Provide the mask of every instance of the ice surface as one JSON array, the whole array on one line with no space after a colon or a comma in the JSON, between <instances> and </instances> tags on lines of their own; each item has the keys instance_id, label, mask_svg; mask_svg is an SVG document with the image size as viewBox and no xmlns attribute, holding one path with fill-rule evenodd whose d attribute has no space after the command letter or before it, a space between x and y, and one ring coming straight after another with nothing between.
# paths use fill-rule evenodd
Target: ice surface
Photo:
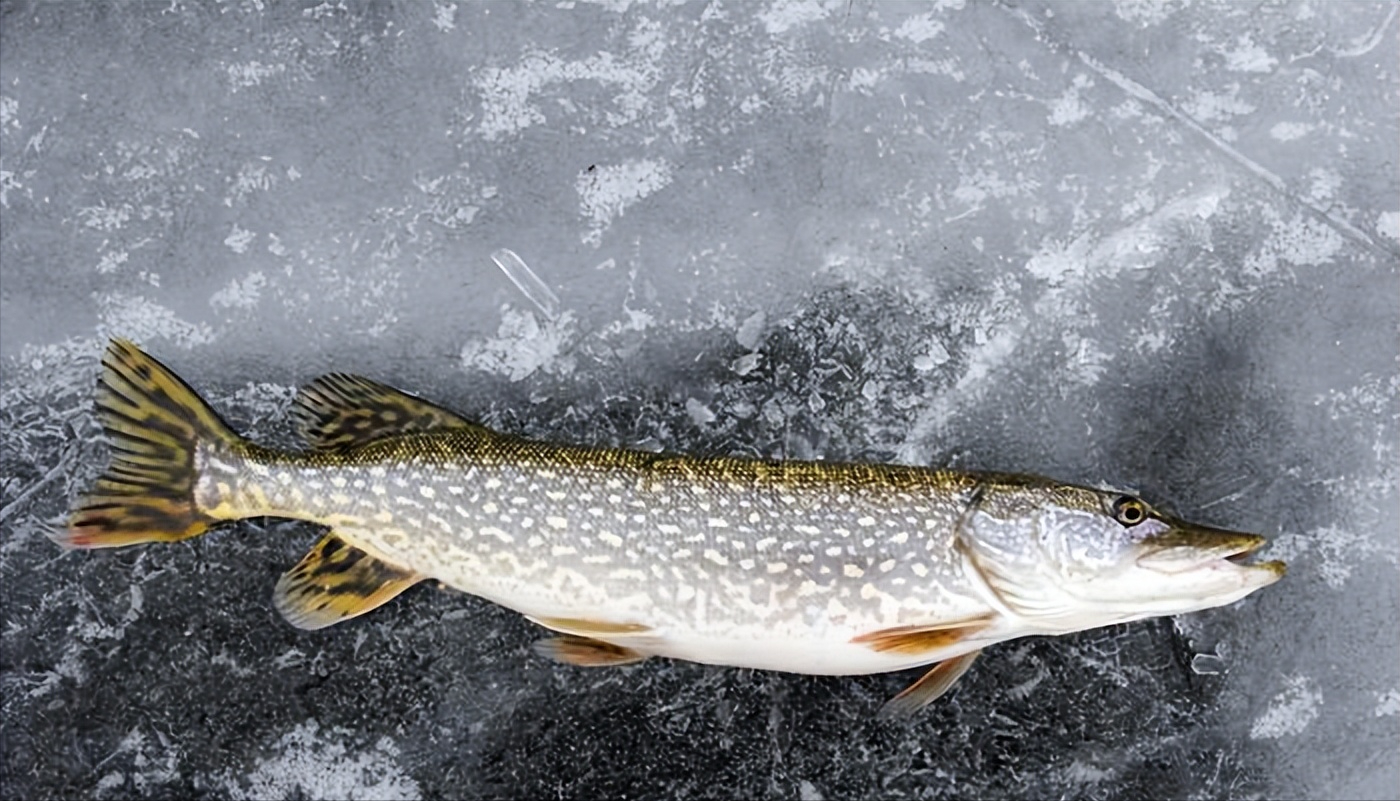
<instances>
[{"instance_id":1,"label":"ice surface","mask_svg":"<svg viewBox=\"0 0 1400 801\"><path fill-rule=\"evenodd\" d=\"M169 3L106 5L0 1L0 577L4 592L0 783L7 797L477 797L1120 798L1394 797L1400 784L1400 456L1400 111L1400 26L1395 3L994 2L420 3ZM1028 471L1131 488L1193 519L1267 534L1289 577L1229 609L993 648L946 699L907 724L878 723L874 712L915 675L817 679L660 661L606 672L564 668L534 657L532 625L480 600L420 587L375 614L318 633L293 630L270 607L272 583L316 538L304 526L259 520L178 545L62 555L43 534L106 459L90 410L98 357L108 334L134 337L206 394L235 427L271 444L294 443L286 411L297 386L330 369L360 372L434 399L505 430L576 442L804 458L879 459Z\"/></svg>"}]
</instances>

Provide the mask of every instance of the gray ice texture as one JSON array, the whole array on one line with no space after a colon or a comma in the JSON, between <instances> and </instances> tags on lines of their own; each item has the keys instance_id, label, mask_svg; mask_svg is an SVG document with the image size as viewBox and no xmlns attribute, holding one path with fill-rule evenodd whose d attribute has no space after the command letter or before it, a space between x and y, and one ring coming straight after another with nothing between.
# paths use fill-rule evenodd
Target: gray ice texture
<instances>
[{"instance_id":1,"label":"gray ice texture","mask_svg":"<svg viewBox=\"0 0 1400 801\"><path fill-rule=\"evenodd\" d=\"M710 2L189 0L99 3L0 1L0 351L3 796L11 798L1384 798L1400 793L1400 513L1397 424L1400 413L1400 23L1395 2L714 0ZM64 554L43 535L106 461L90 400L107 336L129 336L180 372L241 430L269 444L295 444L286 413L296 387L327 371L352 371L403 387L506 431L565 441L779 457L878 460L1020 471L1133 489L1190 519L1269 535L1265 556L1290 562L1287 579L1229 608L992 648L949 697L903 724L876 720L878 706L919 674L813 678L665 661L593 672L544 662L529 650L540 629L489 602L422 586L362 619L314 633L288 627L270 607L272 585L318 536L308 526L258 519L178 544Z\"/></svg>"}]
</instances>

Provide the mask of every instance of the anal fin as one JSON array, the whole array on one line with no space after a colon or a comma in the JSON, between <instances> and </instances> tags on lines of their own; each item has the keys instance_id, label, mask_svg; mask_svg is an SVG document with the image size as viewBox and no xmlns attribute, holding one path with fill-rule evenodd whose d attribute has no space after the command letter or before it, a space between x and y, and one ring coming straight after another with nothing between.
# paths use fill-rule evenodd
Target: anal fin
<instances>
[{"instance_id":1,"label":"anal fin","mask_svg":"<svg viewBox=\"0 0 1400 801\"><path fill-rule=\"evenodd\" d=\"M914 683L884 704L879 713L879 717L888 719L908 716L927 706L945 694L967 671L980 654L979 650L940 662Z\"/></svg>"},{"instance_id":2,"label":"anal fin","mask_svg":"<svg viewBox=\"0 0 1400 801\"><path fill-rule=\"evenodd\" d=\"M379 607L426 577L387 563L349 544L331 531L324 536L299 563L280 577L274 593L274 605L287 621L298 628L315 630L358 616Z\"/></svg>"},{"instance_id":3,"label":"anal fin","mask_svg":"<svg viewBox=\"0 0 1400 801\"><path fill-rule=\"evenodd\" d=\"M645 660L648 656L632 649L595 639L570 635L566 635L538 641L534 644L534 649L541 655L555 661L577 666L590 667L605 667L631 664Z\"/></svg>"}]
</instances>

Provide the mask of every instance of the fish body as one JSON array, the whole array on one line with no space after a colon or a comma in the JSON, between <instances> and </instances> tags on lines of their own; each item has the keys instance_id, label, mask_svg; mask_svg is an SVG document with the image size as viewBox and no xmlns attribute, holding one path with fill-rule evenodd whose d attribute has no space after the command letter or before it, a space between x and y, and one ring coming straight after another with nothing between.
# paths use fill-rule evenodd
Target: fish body
<instances>
[{"instance_id":1,"label":"fish body","mask_svg":"<svg viewBox=\"0 0 1400 801\"><path fill-rule=\"evenodd\" d=\"M297 397L296 420L312 449L286 453L237 437L178 377L130 343L114 340L105 360L97 404L114 450L114 464L73 514L59 541L71 547L103 547L194 536L221 522L262 515L298 519L328 527L325 537L278 583L274 603L290 622L317 629L371 610L424 578L501 604L560 634L538 647L545 655L578 665L616 665L660 655L706 663L813 674L865 674L935 664L930 673L886 707L909 712L945 692L984 647L1019 636L1053 634L1230 603L1281 577L1282 563L1242 564L1237 559L1263 544L1258 536L1193 526L1159 514L1131 496L1028 476L903 466L697 457L539 442L494 432L439 407L367 379L338 374L316 380Z\"/></svg>"}]
</instances>

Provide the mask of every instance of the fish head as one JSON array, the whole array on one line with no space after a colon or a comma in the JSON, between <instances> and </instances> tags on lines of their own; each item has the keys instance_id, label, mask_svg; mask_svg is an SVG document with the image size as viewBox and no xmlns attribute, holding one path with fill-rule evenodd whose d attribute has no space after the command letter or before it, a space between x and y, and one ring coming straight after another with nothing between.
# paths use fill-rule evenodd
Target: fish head
<instances>
[{"instance_id":1,"label":"fish head","mask_svg":"<svg viewBox=\"0 0 1400 801\"><path fill-rule=\"evenodd\" d=\"M1251 563L1247 557L1267 542L1262 536L1188 523L1155 510L1134 495L1036 480L990 481L979 486L960 524L956 538L969 576L994 607L1043 631L1063 633L1149 617L1178 614L1229 604L1283 577L1286 565L1278 561Z\"/></svg>"}]
</instances>

